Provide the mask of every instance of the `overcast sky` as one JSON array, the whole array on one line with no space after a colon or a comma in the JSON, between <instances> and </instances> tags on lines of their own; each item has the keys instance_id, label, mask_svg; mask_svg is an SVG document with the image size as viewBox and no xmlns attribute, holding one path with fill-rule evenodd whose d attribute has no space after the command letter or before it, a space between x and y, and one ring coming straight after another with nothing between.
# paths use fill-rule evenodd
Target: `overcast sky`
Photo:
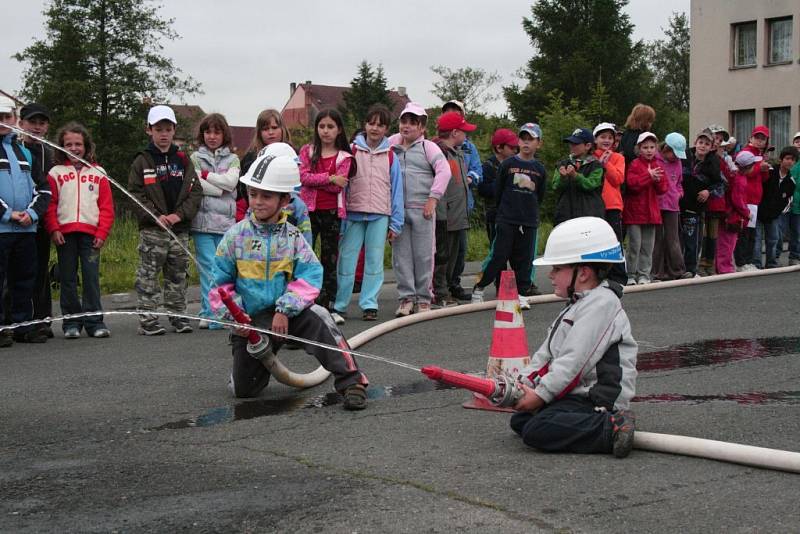
<instances>
[{"instance_id":1,"label":"overcast sky","mask_svg":"<svg viewBox=\"0 0 800 534\"><path fill-rule=\"evenodd\" d=\"M175 18L174 29L181 39L163 42L164 52L178 67L201 83L205 94L189 98L187 102L200 105L206 112L222 111L233 125L253 125L259 111L270 106L280 110L289 97L289 83L308 81L330 85L349 85L362 58L375 65L382 63L391 89L405 85L411 98L429 106L438 103L430 91L435 76L428 67L439 63L454 68L469 66L499 72L505 84L514 80L514 74L531 56L532 50L520 22L530 14L531 1L511 0L482 1L446 0L406 0L402 3L370 0L297 0L292 2L252 0L170 0L160 11L165 18ZM0 59L0 89L15 93L20 89L23 66L9 56L24 49L31 39L44 37L43 1L15 2L13 18L6 17L2 32L3 53ZM626 10L635 26L634 39L652 40L661 37L671 12L689 12L689 0L631 0ZM487 109L500 114L507 109L502 96Z\"/></svg>"}]
</instances>

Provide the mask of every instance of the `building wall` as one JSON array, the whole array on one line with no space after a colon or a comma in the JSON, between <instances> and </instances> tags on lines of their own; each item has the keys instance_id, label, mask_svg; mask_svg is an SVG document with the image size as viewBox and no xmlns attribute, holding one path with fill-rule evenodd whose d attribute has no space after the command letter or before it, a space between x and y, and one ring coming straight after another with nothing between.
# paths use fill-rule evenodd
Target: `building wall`
<instances>
[{"instance_id":1,"label":"building wall","mask_svg":"<svg viewBox=\"0 0 800 534\"><path fill-rule=\"evenodd\" d=\"M309 120L307 106L307 94L305 88L300 84L285 105L281 113L284 123L288 128L304 126L308 126Z\"/></svg>"},{"instance_id":2,"label":"building wall","mask_svg":"<svg viewBox=\"0 0 800 534\"><path fill-rule=\"evenodd\" d=\"M767 109L789 107L791 111L789 136L800 129L800 17L800 0L691 0L690 126L692 139L699 129L710 124L721 124L734 131L733 111L755 109L755 124L767 124ZM768 65L768 19L792 16L792 43L791 62L779 65ZM735 68L733 60L734 43L732 25L756 20L756 63L755 67ZM749 134L738 133L738 141L746 142Z\"/></svg>"}]
</instances>

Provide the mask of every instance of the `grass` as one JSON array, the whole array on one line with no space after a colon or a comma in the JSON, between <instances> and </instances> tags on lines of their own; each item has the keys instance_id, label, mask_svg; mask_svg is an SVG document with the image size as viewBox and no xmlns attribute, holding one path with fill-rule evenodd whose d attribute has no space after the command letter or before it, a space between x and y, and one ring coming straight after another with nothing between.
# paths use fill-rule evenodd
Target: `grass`
<instances>
[{"instance_id":1,"label":"grass","mask_svg":"<svg viewBox=\"0 0 800 534\"><path fill-rule=\"evenodd\" d=\"M137 221L131 217L119 216L101 253L100 277L101 291L105 294L133 291L136 271L139 262L138 247L139 235ZM489 251L489 244L485 229L482 225L480 228L474 227L469 230L466 261L482 261L487 255ZM545 242L552 228L551 223L543 223L539 229L538 255L543 252ZM189 284L195 284L199 283L196 266L190 265ZM391 268L391 247L387 244L384 255L384 267ZM55 249L51 253L51 258L56 258ZM194 253L193 247L189 249Z\"/></svg>"}]
</instances>

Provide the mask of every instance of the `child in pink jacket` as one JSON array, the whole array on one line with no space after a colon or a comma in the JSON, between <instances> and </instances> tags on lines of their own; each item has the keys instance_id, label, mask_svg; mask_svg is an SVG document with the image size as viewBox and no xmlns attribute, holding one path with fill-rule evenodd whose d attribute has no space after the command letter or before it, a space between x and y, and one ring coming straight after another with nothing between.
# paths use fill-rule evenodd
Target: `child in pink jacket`
<instances>
[{"instance_id":1,"label":"child in pink jacket","mask_svg":"<svg viewBox=\"0 0 800 534\"><path fill-rule=\"evenodd\" d=\"M684 274L685 269L680 238L680 213L679 200L683 197L682 178L682 162L686 157L686 149L687 143L685 137L679 133L674 132L667 135L660 147L660 151L656 154L656 158L666 171L665 177L668 185L667 191L657 196L663 225L657 227L653 255L653 278L659 280L672 280L680 278Z\"/></svg>"}]
</instances>

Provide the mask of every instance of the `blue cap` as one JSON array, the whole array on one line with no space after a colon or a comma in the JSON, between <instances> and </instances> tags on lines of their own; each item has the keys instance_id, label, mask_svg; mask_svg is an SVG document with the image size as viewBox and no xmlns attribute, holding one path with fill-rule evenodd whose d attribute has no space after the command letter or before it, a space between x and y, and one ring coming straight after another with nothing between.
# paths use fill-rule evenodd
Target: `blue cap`
<instances>
[{"instance_id":1,"label":"blue cap","mask_svg":"<svg viewBox=\"0 0 800 534\"><path fill-rule=\"evenodd\" d=\"M685 138L682 134L676 132L672 132L667 135L664 140L667 145L679 159L686 159L686 152L687 142Z\"/></svg>"},{"instance_id":2,"label":"blue cap","mask_svg":"<svg viewBox=\"0 0 800 534\"><path fill-rule=\"evenodd\" d=\"M573 131L571 135L562 139L566 142L575 144L586 143L594 143L594 137L591 130L584 128L578 128Z\"/></svg>"},{"instance_id":3,"label":"blue cap","mask_svg":"<svg viewBox=\"0 0 800 534\"><path fill-rule=\"evenodd\" d=\"M542 131L540 126L535 123L530 122L522 125L519 130L519 133L525 132L532 136L533 138L540 139L542 138Z\"/></svg>"}]
</instances>

